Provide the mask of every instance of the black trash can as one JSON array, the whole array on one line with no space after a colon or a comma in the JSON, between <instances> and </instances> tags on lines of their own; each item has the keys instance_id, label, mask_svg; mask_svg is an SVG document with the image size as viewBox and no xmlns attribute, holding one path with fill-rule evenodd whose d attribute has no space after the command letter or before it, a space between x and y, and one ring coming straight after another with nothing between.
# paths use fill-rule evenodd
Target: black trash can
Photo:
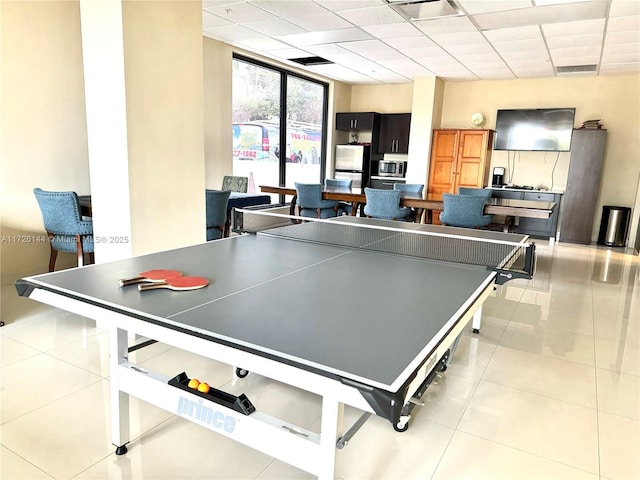
<instances>
[{"instance_id":1,"label":"black trash can","mask_svg":"<svg viewBox=\"0 0 640 480\"><path fill-rule=\"evenodd\" d=\"M631 208L627 207L613 206L603 206L603 210L598 239L598 244L608 246L621 247L625 247L628 232L631 213Z\"/></svg>"}]
</instances>

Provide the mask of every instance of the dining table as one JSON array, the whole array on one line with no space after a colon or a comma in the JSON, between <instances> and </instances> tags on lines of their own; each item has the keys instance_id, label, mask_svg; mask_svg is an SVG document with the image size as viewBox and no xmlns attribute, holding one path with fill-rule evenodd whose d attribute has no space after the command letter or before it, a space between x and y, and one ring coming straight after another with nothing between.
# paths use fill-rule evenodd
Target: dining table
<instances>
[{"instance_id":1,"label":"dining table","mask_svg":"<svg viewBox=\"0 0 640 480\"><path fill-rule=\"evenodd\" d=\"M503 226L503 231L507 232L514 231L516 224L516 219L522 217L528 218L547 219L551 216L557 206L555 202L498 198L488 198L484 208L484 214L501 215L505 217L505 222ZM444 210L444 205L441 194L401 192L400 206L412 208L416 211L414 219L415 223L423 223L432 224L434 212L440 212ZM329 187L322 187L322 198L332 200L347 202L352 204L351 215L356 215L360 207L366 204L366 197L363 189L359 188ZM264 193L292 196L290 204L290 214L295 216L297 193L295 187L279 185L280 186L261 185L260 190Z\"/></svg>"}]
</instances>

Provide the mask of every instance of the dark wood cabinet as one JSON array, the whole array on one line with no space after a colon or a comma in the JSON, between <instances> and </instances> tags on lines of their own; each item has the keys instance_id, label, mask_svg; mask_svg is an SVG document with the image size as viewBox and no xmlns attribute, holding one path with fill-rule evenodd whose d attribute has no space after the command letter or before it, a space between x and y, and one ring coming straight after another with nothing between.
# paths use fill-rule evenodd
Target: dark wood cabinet
<instances>
[{"instance_id":1,"label":"dark wood cabinet","mask_svg":"<svg viewBox=\"0 0 640 480\"><path fill-rule=\"evenodd\" d=\"M408 154L409 139L411 118L411 113L401 113L399 114L382 114L380 118L380 133L378 141L378 146L377 153L381 154L388 153Z\"/></svg>"},{"instance_id":2,"label":"dark wood cabinet","mask_svg":"<svg viewBox=\"0 0 640 480\"><path fill-rule=\"evenodd\" d=\"M563 201L563 209L560 236L560 241L584 244L590 244L596 212L607 133L604 129L595 130L587 129L575 129L573 133L571 145L570 161L567 180L567 184Z\"/></svg>"},{"instance_id":3,"label":"dark wood cabinet","mask_svg":"<svg viewBox=\"0 0 640 480\"><path fill-rule=\"evenodd\" d=\"M374 130L378 116L380 116L374 112L345 112L343 113L336 113L336 129L344 131L363 130Z\"/></svg>"}]
</instances>

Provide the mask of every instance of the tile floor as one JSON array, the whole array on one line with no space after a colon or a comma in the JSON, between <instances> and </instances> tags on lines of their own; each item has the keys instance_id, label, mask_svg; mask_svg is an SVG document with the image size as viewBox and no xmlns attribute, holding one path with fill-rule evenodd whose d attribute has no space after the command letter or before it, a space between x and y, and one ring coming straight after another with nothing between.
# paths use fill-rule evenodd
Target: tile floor
<instances>
[{"instance_id":1,"label":"tile floor","mask_svg":"<svg viewBox=\"0 0 640 480\"><path fill-rule=\"evenodd\" d=\"M510 479L640 479L640 287L638 259L614 249L558 244L551 248L540 240L537 277L532 281L513 281L498 289L485 305L481 334L465 332L452 365L425 394L426 406L416 409L407 433L396 433L388 422L373 416L339 455L337 475L340 479ZM132 438L128 455L116 457L110 444L107 335L91 321L16 296L13 286L2 287L2 319L8 324L0 330L0 429L0 479L306 479L312 476L142 402L131 400ZM320 411L319 398L254 375L233 381L232 368L159 344L134 352L133 361L170 375L177 367L234 392L244 392L262 410L318 432ZM347 408L346 421L357 418L357 412Z\"/></svg>"}]
</instances>

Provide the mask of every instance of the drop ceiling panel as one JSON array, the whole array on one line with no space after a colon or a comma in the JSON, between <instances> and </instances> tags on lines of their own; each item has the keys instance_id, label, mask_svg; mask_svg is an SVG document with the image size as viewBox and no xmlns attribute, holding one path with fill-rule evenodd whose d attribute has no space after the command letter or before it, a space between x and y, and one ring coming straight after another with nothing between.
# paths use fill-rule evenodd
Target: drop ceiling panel
<instances>
[{"instance_id":1,"label":"drop ceiling panel","mask_svg":"<svg viewBox=\"0 0 640 480\"><path fill-rule=\"evenodd\" d=\"M315 45L363 40L371 39L371 36L362 30L355 28L342 29L327 31L319 31L302 34L280 36L276 37L279 40L288 43L293 46L297 46L302 47L310 45Z\"/></svg>"},{"instance_id":2,"label":"drop ceiling panel","mask_svg":"<svg viewBox=\"0 0 640 480\"><path fill-rule=\"evenodd\" d=\"M361 41L341 43L337 44L341 47L358 54L365 56L374 60L385 59L390 59L398 56L399 54L397 51L379 40L364 40L366 41Z\"/></svg>"},{"instance_id":3,"label":"drop ceiling panel","mask_svg":"<svg viewBox=\"0 0 640 480\"><path fill-rule=\"evenodd\" d=\"M409 78L434 75L431 71L427 69L423 66L409 59L402 59L400 60L388 60L380 61L377 63L390 70L396 72Z\"/></svg>"},{"instance_id":4,"label":"drop ceiling panel","mask_svg":"<svg viewBox=\"0 0 640 480\"><path fill-rule=\"evenodd\" d=\"M629 31L634 32L638 32L640 28L640 15L633 15L635 16L630 16L611 18L608 23L607 27L610 32Z\"/></svg>"},{"instance_id":5,"label":"drop ceiling panel","mask_svg":"<svg viewBox=\"0 0 640 480\"><path fill-rule=\"evenodd\" d=\"M413 22L416 27L429 36L439 34L454 34L462 32L474 32L478 30L467 17L447 17L439 19L417 21Z\"/></svg>"},{"instance_id":6,"label":"drop ceiling panel","mask_svg":"<svg viewBox=\"0 0 640 480\"><path fill-rule=\"evenodd\" d=\"M471 15L500 11L531 7L533 5L531 0L458 0L457 2L465 11Z\"/></svg>"},{"instance_id":7,"label":"drop ceiling panel","mask_svg":"<svg viewBox=\"0 0 640 480\"><path fill-rule=\"evenodd\" d=\"M421 32L410 24L406 23L393 23L391 24L387 24L363 26L361 28L375 37L381 39L407 38L412 37L421 36Z\"/></svg>"},{"instance_id":8,"label":"drop ceiling panel","mask_svg":"<svg viewBox=\"0 0 640 480\"><path fill-rule=\"evenodd\" d=\"M640 2L632 0L612 0L609 14L612 17L624 16L635 15L640 15Z\"/></svg>"},{"instance_id":9,"label":"drop ceiling panel","mask_svg":"<svg viewBox=\"0 0 640 480\"><path fill-rule=\"evenodd\" d=\"M596 34L601 35L604 30L604 18L601 19L585 21L565 22L542 25L542 29L545 37L549 38L559 36Z\"/></svg>"},{"instance_id":10,"label":"drop ceiling panel","mask_svg":"<svg viewBox=\"0 0 640 480\"><path fill-rule=\"evenodd\" d=\"M284 59L300 58L312 56L311 52L293 48L282 48L284 49L266 50L269 55L277 58Z\"/></svg>"},{"instance_id":11,"label":"drop ceiling panel","mask_svg":"<svg viewBox=\"0 0 640 480\"><path fill-rule=\"evenodd\" d=\"M485 44L472 44L452 45L445 47L448 53L457 57L464 57L471 58L470 55L479 56L485 55L489 55L497 57L494 49L489 44L483 43Z\"/></svg>"},{"instance_id":12,"label":"drop ceiling panel","mask_svg":"<svg viewBox=\"0 0 640 480\"><path fill-rule=\"evenodd\" d=\"M424 36L420 36L416 37L410 36L412 37L402 37L390 39L384 39L385 43L399 50L407 50L412 49L427 48L437 46L437 44L428 38Z\"/></svg>"},{"instance_id":13,"label":"drop ceiling panel","mask_svg":"<svg viewBox=\"0 0 640 480\"><path fill-rule=\"evenodd\" d=\"M330 12L326 12L324 13L316 14L305 17L296 19L294 23L299 26L309 31L325 31L342 29L347 28L351 28L353 25L342 18Z\"/></svg>"},{"instance_id":14,"label":"drop ceiling panel","mask_svg":"<svg viewBox=\"0 0 640 480\"><path fill-rule=\"evenodd\" d=\"M402 15L387 0L203 0L203 32L206 36L285 62L294 57L317 55L332 61L334 65L301 68L354 84L406 81L425 75L436 75L449 80L508 78L555 77L555 66L595 64L599 74L640 73L640 0L455 0L461 11L443 17L410 21L407 12L420 10L426 12L445 11L449 5L439 5L440 0L402 10Z\"/></svg>"},{"instance_id":15,"label":"drop ceiling panel","mask_svg":"<svg viewBox=\"0 0 640 480\"><path fill-rule=\"evenodd\" d=\"M615 64L603 65L600 70L601 74L609 75L618 74L630 74L637 73L640 68L640 63L623 63L621 64Z\"/></svg>"},{"instance_id":16,"label":"drop ceiling panel","mask_svg":"<svg viewBox=\"0 0 640 480\"><path fill-rule=\"evenodd\" d=\"M547 38L547 44L550 49L565 48L584 46L602 46L602 35L572 35L568 36Z\"/></svg>"},{"instance_id":17,"label":"drop ceiling panel","mask_svg":"<svg viewBox=\"0 0 640 480\"><path fill-rule=\"evenodd\" d=\"M542 35L540 29L537 25L532 26L527 26L515 28L504 28L492 30L487 30L483 32L484 36L491 42L508 42L533 39L538 39L542 42Z\"/></svg>"},{"instance_id":18,"label":"drop ceiling panel","mask_svg":"<svg viewBox=\"0 0 640 480\"><path fill-rule=\"evenodd\" d=\"M386 6L380 4L380 6L355 9L343 10L337 11L337 14L357 26L375 25L384 24L400 23L404 20L401 16Z\"/></svg>"},{"instance_id":19,"label":"drop ceiling panel","mask_svg":"<svg viewBox=\"0 0 640 480\"><path fill-rule=\"evenodd\" d=\"M353 9L370 7L384 5L383 0L316 0L316 2L329 10L334 11Z\"/></svg>"},{"instance_id":20,"label":"drop ceiling panel","mask_svg":"<svg viewBox=\"0 0 640 480\"><path fill-rule=\"evenodd\" d=\"M249 3L235 3L233 4L226 4L204 9L209 13L217 15L222 18L239 24L244 23L273 20L277 19L277 17L256 6Z\"/></svg>"},{"instance_id":21,"label":"drop ceiling panel","mask_svg":"<svg viewBox=\"0 0 640 480\"><path fill-rule=\"evenodd\" d=\"M244 26L264 35L275 36L294 34L305 33L305 30L283 19L278 19L276 20L247 23Z\"/></svg>"},{"instance_id":22,"label":"drop ceiling panel","mask_svg":"<svg viewBox=\"0 0 640 480\"><path fill-rule=\"evenodd\" d=\"M215 27L233 25L231 21L205 11L203 11L202 20L203 29Z\"/></svg>"},{"instance_id":23,"label":"drop ceiling panel","mask_svg":"<svg viewBox=\"0 0 640 480\"><path fill-rule=\"evenodd\" d=\"M269 12L274 15L287 19L292 19L305 18L306 16L326 13L326 9L311 0L297 0L294 2L287 0L252 0L251 3L260 8Z\"/></svg>"},{"instance_id":24,"label":"drop ceiling panel","mask_svg":"<svg viewBox=\"0 0 640 480\"><path fill-rule=\"evenodd\" d=\"M515 41L507 42L497 42L493 44L493 45L497 51L502 53L509 52L524 52L534 50L545 50L546 48L545 44L541 36L540 38Z\"/></svg>"},{"instance_id":25,"label":"drop ceiling panel","mask_svg":"<svg viewBox=\"0 0 640 480\"><path fill-rule=\"evenodd\" d=\"M485 44L487 43L484 37L478 32L465 32L467 33L445 34L431 35L430 38L440 45L445 46L467 44Z\"/></svg>"},{"instance_id":26,"label":"drop ceiling panel","mask_svg":"<svg viewBox=\"0 0 640 480\"><path fill-rule=\"evenodd\" d=\"M531 25L540 25L583 20L604 18L608 2L602 1L592 1L590 2L568 3L556 5L550 5L476 15L474 17L475 21L482 30L513 27Z\"/></svg>"}]
</instances>

